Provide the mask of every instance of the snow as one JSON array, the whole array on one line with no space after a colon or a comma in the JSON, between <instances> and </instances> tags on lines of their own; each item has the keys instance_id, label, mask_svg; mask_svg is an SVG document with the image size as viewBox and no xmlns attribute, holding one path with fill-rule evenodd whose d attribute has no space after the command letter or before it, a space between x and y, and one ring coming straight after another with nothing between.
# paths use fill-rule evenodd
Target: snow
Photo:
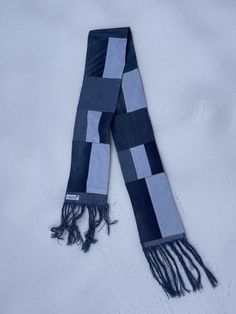
<instances>
[{"instance_id":1,"label":"snow","mask_svg":"<svg viewBox=\"0 0 236 314\"><path fill-rule=\"evenodd\" d=\"M5 314L112 314L197 313L231 314L236 313L235 231L236 211L236 150L235 145L236 123L236 65L235 61L236 49L236 1L201 0L99 1L61 1L1 0L0 5L0 143L1 202L0 221L1 243L0 272L0 313ZM131 204L126 190L114 145L112 146L109 197L112 218L119 220L108 237L104 228L98 234L99 241L86 255L75 246L69 247L50 238L50 227L58 222L69 172L72 134L79 93L81 88L86 49L87 34L90 29L131 26L149 110L156 138L175 198L189 238L220 281L218 289L212 289L204 277L204 290L200 293L192 293L180 299L168 299L151 275L140 245Z\"/></svg>"}]
</instances>

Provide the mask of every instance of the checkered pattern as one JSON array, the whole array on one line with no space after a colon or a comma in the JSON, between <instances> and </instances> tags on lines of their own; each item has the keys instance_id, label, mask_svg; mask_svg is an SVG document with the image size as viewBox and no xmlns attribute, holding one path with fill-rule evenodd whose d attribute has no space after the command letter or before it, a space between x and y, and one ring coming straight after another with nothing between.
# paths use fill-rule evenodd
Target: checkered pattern
<instances>
[{"instance_id":1,"label":"checkered pattern","mask_svg":"<svg viewBox=\"0 0 236 314\"><path fill-rule=\"evenodd\" d=\"M99 204L107 202L110 160L110 131L112 132L126 186L132 203L141 241L145 246L149 243L158 243L171 237L182 238L184 234L184 229L177 210L158 150L146 104L142 81L137 64L130 28L115 29L96 30L89 32L86 62L83 83L78 105L73 136L71 169L67 187L66 198L82 202L93 203L97 201Z\"/></svg>"}]
</instances>

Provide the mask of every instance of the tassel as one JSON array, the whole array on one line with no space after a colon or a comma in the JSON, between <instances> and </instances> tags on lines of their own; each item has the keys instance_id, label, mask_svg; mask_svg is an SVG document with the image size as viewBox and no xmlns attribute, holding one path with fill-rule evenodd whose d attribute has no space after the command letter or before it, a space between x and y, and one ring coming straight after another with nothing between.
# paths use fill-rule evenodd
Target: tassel
<instances>
[{"instance_id":1,"label":"tassel","mask_svg":"<svg viewBox=\"0 0 236 314\"><path fill-rule=\"evenodd\" d=\"M201 257L193 247L187 240L188 239L184 238L159 244L159 245L147 247L143 247L143 250L150 267L153 276L163 288L168 297L179 297L185 295L186 291L188 294L190 291L186 286L185 281L187 279L194 292L202 289L201 275L199 265L203 269L213 288L214 288L218 285L218 281L211 272L205 265ZM184 278L182 275L184 272Z\"/></svg>"},{"instance_id":2,"label":"tassel","mask_svg":"<svg viewBox=\"0 0 236 314\"><path fill-rule=\"evenodd\" d=\"M87 252L92 244L97 242L97 239L95 239L95 231L98 226L104 221L107 226L107 232L109 236L110 230L110 225L115 224L118 220L110 221L109 212L109 206L107 203L104 205L95 205L79 204L75 202L69 200L65 200L62 209L61 218L61 222L59 226L51 228L51 237L63 240L63 235L67 230L68 236L67 241L67 245L81 244L81 249L85 252ZM79 230L77 223L84 213L87 207L89 218L89 223L88 230L84 234L84 240Z\"/></svg>"}]
</instances>

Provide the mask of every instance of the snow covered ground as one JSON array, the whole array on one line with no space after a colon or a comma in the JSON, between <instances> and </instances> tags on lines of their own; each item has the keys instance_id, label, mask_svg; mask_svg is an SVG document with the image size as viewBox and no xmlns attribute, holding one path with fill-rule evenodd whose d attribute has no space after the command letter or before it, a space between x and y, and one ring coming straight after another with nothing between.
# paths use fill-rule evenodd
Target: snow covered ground
<instances>
[{"instance_id":1,"label":"snow covered ground","mask_svg":"<svg viewBox=\"0 0 236 314\"><path fill-rule=\"evenodd\" d=\"M16 0L8 1L0 0L0 196L1 201L0 218L1 247L0 260L0 314L149 314L163 313L176 314L231 314L236 313L236 273L235 269L236 217L236 21L236 1L188 0L112 1L52 0L44 1ZM168 299L151 275L140 246L131 204L126 191L116 151L113 145L109 191L111 217L120 221L112 228L110 238L103 228L98 235L99 242L93 246L88 254L82 253L76 246L68 247L50 238L50 227L58 222L69 172L72 132L84 67L87 35L90 29L131 26L150 114L155 134L177 204L190 240L196 247L220 281L220 286L214 291L204 279L205 289L200 293L190 294L180 299Z\"/></svg>"}]
</instances>

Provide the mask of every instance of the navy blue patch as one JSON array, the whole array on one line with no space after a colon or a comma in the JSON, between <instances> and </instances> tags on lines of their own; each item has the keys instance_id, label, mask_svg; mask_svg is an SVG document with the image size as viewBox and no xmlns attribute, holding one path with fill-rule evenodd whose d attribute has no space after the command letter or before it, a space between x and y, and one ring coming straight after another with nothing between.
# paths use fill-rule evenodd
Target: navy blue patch
<instances>
[{"instance_id":1,"label":"navy blue patch","mask_svg":"<svg viewBox=\"0 0 236 314\"><path fill-rule=\"evenodd\" d=\"M128 72L133 70L137 68L138 68L137 62L136 55L135 51L132 37L131 32L129 29L129 33L127 43L126 60L125 69L124 67L124 72Z\"/></svg>"},{"instance_id":2,"label":"navy blue patch","mask_svg":"<svg viewBox=\"0 0 236 314\"><path fill-rule=\"evenodd\" d=\"M78 106L81 108L84 108L88 110L100 111L109 112L115 112L117 104L120 89L121 81L120 79L112 79L96 77L91 77L89 76L84 78L81 92Z\"/></svg>"},{"instance_id":3,"label":"navy blue patch","mask_svg":"<svg viewBox=\"0 0 236 314\"><path fill-rule=\"evenodd\" d=\"M117 109L116 107L116 112L115 112L116 114L127 113L125 102L122 88L120 88L120 92L118 100Z\"/></svg>"},{"instance_id":4,"label":"navy blue patch","mask_svg":"<svg viewBox=\"0 0 236 314\"><path fill-rule=\"evenodd\" d=\"M89 33L89 38L90 36L93 40L92 42L96 39L102 40L100 39L110 37L121 38L128 37L128 34L130 34L130 29L127 27L122 27L120 28L115 28L97 29L91 30Z\"/></svg>"},{"instance_id":5,"label":"navy blue patch","mask_svg":"<svg viewBox=\"0 0 236 314\"><path fill-rule=\"evenodd\" d=\"M67 186L67 193L74 192L86 192L86 181L87 181L89 165L91 150L92 143L77 141L73 141L72 147L71 160L71 165L69 178Z\"/></svg>"},{"instance_id":6,"label":"navy blue patch","mask_svg":"<svg viewBox=\"0 0 236 314\"><path fill-rule=\"evenodd\" d=\"M99 130L100 140L101 143L105 143L109 144L110 142L110 127L113 116L113 113L103 112L100 119L98 130Z\"/></svg>"},{"instance_id":7,"label":"navy blue patch","mask_svg":"<svg viewBox=\"0 0 236 314\"><path fill-rule=\"evenodd\" d=\"M154 210L145 180L146 179L141 179L133 182L126 183L126 185L132 204L136 220L141 243L158 239L162 237Z\"/></svg>"},{"instance_id":8,"label":"navy blue patch","mask_svg":"<svg viewBox=\"0 0 236 314\"><path fill-rule=\"evenodd\" d=\"M144 144L144 145L148 159L152 174L156 174L159 173L164 172L162 163L158 150L155 140L150 142Z\"/></svg>"},{"instance_id":9,"label":"navy blue patch","mask_svg":"<svg viewBox=\"0 0 236 314\"><path fill-rule=\"evenodd\" d=\"M73 140L84 141L86 140L87 122L87 117L88 111L84 109L80 109L77 107L76 117L74 126L73 139Z\"/></svg>"},{"instance_id":10,"label":"navy blue patch","mask_svg":"<svg viewBox=\"0 0 236 314\"><path fill-rule=\"evenodd\" d=\"M115 144L118 151L127 149L136 146L155 140L152 127L147 108L143 108L129 113L117 114L115 115L112 124L112 132Z\"/></svg>"},{"instance_id":11,"label":"navy blue patch","mask_svg":"<svg viewBox=\"0 0 236 314\"><path fill-rule=\"evenodd\" d=\"M130 150L128 149L129 150L118 151L118 155L123 175L125 182L131 182L137 180L137 175L135 167Z\"/></svg>"},{"instance_id":12,"label":"navy blue patch","mask_svg":"<svg viewBox=\"0 0 236 314\"><path fill-rule=\"evenodd\" d=\"M88 42L86 60L85 70L84 75L89 76L97 76L102 77L105 64L106 55L108 43L108 38L104 38L104 39L101 38L98 40L94 38L88 37Z\"/></svg>"}]
</instances>

